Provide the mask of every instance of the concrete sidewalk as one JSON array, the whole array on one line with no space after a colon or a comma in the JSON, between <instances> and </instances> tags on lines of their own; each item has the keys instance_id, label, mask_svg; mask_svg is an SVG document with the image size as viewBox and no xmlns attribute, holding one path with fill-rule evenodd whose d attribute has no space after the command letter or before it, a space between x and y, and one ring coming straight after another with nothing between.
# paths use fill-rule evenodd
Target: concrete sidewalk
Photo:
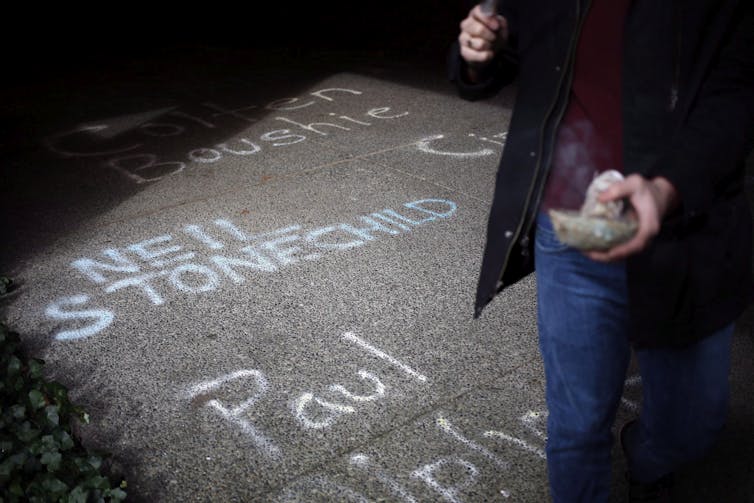
<instances>
[{"instance_id":1,"label":"concrete sidewalk","mask_svg":"<svg viewBox=\"0 0 754 503\"><path fill-rule=\"evenodd\" d=\"M198 57L124 68L103 76L63 80L21 93L6 112L20 126L1 145L8 173L3 207L7 240L1 255L6 272L22 285L2 305L9 325L26 336L29 349L46 360L49 375L70 387L72 399L88 409L93 423L82 429L84 443L109 451L126 472L131 500L140 501L546 501L544 448L546 409L537 346L534 277L507 289L477 321L472 320L472 303L496 169L514 99L512 90L486 102L468 103L456 98L439 67L389 59L325 58L251 64L247 54L208 51ZM731 424L709 460L690 468L681 482L682 501L754 501L754 407L752 403L752 316L740 322L735 338ZM638 413L641 382L632 367L617 425ZM623 460L616 446L614 502L624 501Z\"/></svg>"}]
</instances>

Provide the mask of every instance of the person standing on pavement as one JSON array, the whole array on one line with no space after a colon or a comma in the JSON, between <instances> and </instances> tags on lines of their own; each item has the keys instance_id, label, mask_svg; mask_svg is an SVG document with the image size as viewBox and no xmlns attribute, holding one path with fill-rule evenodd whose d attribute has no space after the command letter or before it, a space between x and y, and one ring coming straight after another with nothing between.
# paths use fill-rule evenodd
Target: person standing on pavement
<instances>
[{"instance_id":1,"label":"person standing on pavement","mask_svg":"<svg viewBox=\"0 0 754 503\"><path fill-rule=\"evenodd\" d=\"M706 453L724 424L727 411L732 324L754 297L752 277L751 216L743 190L745 160L754 145L754 3L750 0L522 0L503 0L496 14L488 15L478 6L471 10L449 55L449 74L464 99L486 98L516 79L518 95L498 173L477 293L475 318L499 291L531 272L536 264L539 340L545 368L548 415L547 460L551 494L555 502L607 501L610 490L612 428L633 347L642 374L643 396L641 416L621 429L620 440L628 461L631 501L660 501L668 496L676 468ZM631 240L606 251L581 252L559 243L544 210L552 208L578 209L592 177L611 168L623 172L625 179L610 186L601 196L602 202L627 198L637 215L638 231Z\"/></svg>"}]
</instances>

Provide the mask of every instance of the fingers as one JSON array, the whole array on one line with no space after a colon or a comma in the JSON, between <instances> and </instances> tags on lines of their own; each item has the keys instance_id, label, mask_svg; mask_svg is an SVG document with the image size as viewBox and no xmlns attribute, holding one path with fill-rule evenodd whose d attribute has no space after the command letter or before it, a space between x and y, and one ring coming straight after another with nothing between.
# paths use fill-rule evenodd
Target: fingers
<instances>
[{"instance_id":1,"label":"fingers","mask_svg":"<svg viewBox=\"0 0 754 503\"><path fill-rule=\"evenodd\" d=\"M600 202L605 203L611 201L628 197L639 189L644 179L637 175L629 175L628 177L621 181L614 183L601 193L598 198Z\"/></svg>"},{"instance_id":2,"label":"fingers","mask_svg":"<svg viewBox=\"0 0 754 503\"><path fill-rule=\"evenodd\" d=\"M467 17L461 24L462 30L466 29L471 35L486 38L491 41L497 37L497 33L501 26L501 22L502 16L488 16L483 13L479 5L472 9Z\"/></svg>"},{"instance_id":3,"label":"fingers","mask_svg":"<svg viewBox=\"0 0 754 503\"><path fill-rule=\"evenodd\" d=\"M469 63L486 63L493 59L497 48L507 37L507 21L501 16L487 16L482 13L480 7L476 6L461 23L461 32L458 38L461 49L461 56Z\"/></svg>"},{"instance_id":4,"label":"fingers","mask_svg":"<svg viewBox=\"0 0 754 503\"><path fill-rule=\"evenodd\" d=\"M624 259L643 250L660 230L661 215L657 200L650 189L648 181L640 176L632 175L622 181L613 184L600 195L600 200L604 202L627 197L631 203L636 215L638 226L636 235L629 241L602 252L594 251L586 253L591 259L603 262L615 261Z\"/></svg>"}]
</instances>

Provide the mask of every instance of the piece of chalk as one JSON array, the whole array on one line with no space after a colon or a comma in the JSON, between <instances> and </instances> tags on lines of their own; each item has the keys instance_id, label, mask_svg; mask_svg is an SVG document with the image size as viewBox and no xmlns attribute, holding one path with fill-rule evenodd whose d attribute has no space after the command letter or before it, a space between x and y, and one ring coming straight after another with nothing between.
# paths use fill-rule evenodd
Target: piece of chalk
<instances>
[{"instance_id":1,"label":"piece of chalk","mask_svg":"<svg viewBox=\"0 0 754 503\"><path fill-rule=\"evenodd\" d=\"M497 8L498 0L483 0L480 4L480 8L483 14L487 16L492 16L497 14Z\"/></svg>"}]
</instances>

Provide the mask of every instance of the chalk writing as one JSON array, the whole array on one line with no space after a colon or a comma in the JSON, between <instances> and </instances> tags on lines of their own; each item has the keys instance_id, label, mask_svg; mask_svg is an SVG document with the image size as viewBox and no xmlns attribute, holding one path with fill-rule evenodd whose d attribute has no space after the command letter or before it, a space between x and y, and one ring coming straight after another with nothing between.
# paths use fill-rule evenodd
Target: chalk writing
<instances>
[{"instance_id":1,"label":"chalk writing","mask_svg":"<svg viewBox=\"0 0 754 503\"><path fill-rule=\"evenodd\" d=\"M376 348L357 336L349 332L348 332L343 335L343 339L350 342L353 342L365 349L379 358L384 360L411 376L422 382L427 382L427 377L419 373L410 367L397 360L386 353Z\"/></svg>"},{"instance_id":2,"label":"chalk writing","mask_svg":"<svg viewBox=\"0 0 754 503\"><path fill-rule=\"evenodd\" d=\"M499 153L499 149L494 149L487 147L476 150L471 150L458 152L458 151L447 150L442 146L447 137L443 134L438 134L426 137L416 142L416 148L420 151L428 154L439 155L463 159L482 157L492 155ZM491 136L497 140L481 136L478 136L474 133L469 133L468 137L473 138L479 141L489 143L503 147L507 136L507 132L502 132Z\"/></svg>"},{"instance_id":3,"label":"chalk writing","mask_svg":"<svg viewBox=\"0 0 754 503\"><path fill-rule=\"evenodd\" d=\"M68 329L58 332L56 336L57 340L72 340L86 338L96 334L107 327L112 323L114 316L112 312L100 309L92 309L80 311L67 311L62 308L66 306L79 306L89 303L89 297L85 295L75 295L70 297L66 297L55 302L48 306L45 312L47 316L55 320L93 320L93 323L83 328Z\"/></svg>"},{"instance_id":4,"label":"chalk writing","mask_svg":"<svg viewBox=\"0 0 754 503\"><path fill-rule=\"evenodd\" d=\"M475 465L461 458L443 458L420 468L413 472L411 476L422 480L433 490L439 494L444 499L452 503L461 503L460 493L474 483L478 477L479 471ZM455 485L444 485L436 479L435 472L441 469L453 469L454 467L461 476L466 476L462 483Z\"/></svg>"},{"instance_id":5,"label":"chalk writing","mask_svg":"<svg viewBox=\"0 0 754 503\"><path fill-rule=\"evenodd\" d=\"M382 469L372 464L368 456L363 454L354 454L350 460L351 464L360 468L371 474L374 474L381 483L388 487L391 493L407 503L414 503L417 501L410 492Z\"/></svg>"},{"instance_id":6,"label":"chalk writing","mask_svg":"<svg viewBox=\"0 0 754 503\"><path fill-rule=\"evenodd\" d=\"M471 494L479 497L479 489L471 489L480 483L482 473L494 474L495 480L502 480L511 465L511 459L522 454L533 457L543 463L546 458L544 447L547 438L545 427L547 412L543 410L528 410L517 419L534 439L526 439L507 433L500 428L479 430L476 438L457 427L446 413L436 412L433 421L445 440L463 448L465 452L448 452L451 446L441 447L439 456L416 460L402 477L391 473L390 467L375 461L372 456L359 450L346 454L342 461L355 473L376 481L391 499L408 503L429 499L461 503ZM341 384L326 385L323 392L304 392L294 401L290 410L302 433L308 434L313 430L335 428L340 417L358 414L362 406L384 398L395 383L386 382L386 378L374 371L360 370L356 373L363 383L358 392ZM255 447L261 451L276 443L248 423L248 412L268 389L267 379L260 370L244 370L190 387L184 396L211 408L254 440ZM300 500L306 496L336 498L352 501L371 501L363 493L340 482L336 483L320 474L300 478L280 490L278 500ZM342 343L362 349L367 357L375 357L389 368L395 368L415 379L422 388L431 379L410 367L399 359L351 332L346 332L337 339ZM224 405L217 407L215 393L227 383L244 378L252 380L253 390L235 407ZM513 490L498 487L493 490L504 499L515 497ZM635 386L641 383L640 376L631 376L626 381L626 386ZM500 452L499 447L500 442L511 448ZM417 487L421 487L430 493L418 492ZM402 381L401 387L415 381ZM409 485L405 484L406 479L414 481ZM259 418L259 412L255 411L254 416Z\"/></svg>"},{"instance_id":7,"label":"chalk writing","mask_svg":"<svg viewBox=\"0 0 754 503\"><path fill-rule=\"evenodd\" d=\"M510 462L501 455L455 426L447 414L438 411L433 422L444 438L463 447L467 454L451 455L444 454L434 459L419 460L404 477L420 483L437 498L451 502L460 503L468 489L479 482L482 471L488 467L498 476L509 468ZM250 417L260 417L260 411L251 409L261 406L260 401L271 386L264 372L258 369L241 369L217 378L189 386L181 396L196 406L208 408L246 435L251 441L251 445L271 459L282 460L284 449L272 438L251 422ZM331 384L318 391L305 391L292 401L289 412L303 434L336 427L339 418L358 414L363 406L385 398L394 383L389 383L378 372L361 369L356 373L362 383L357 391L342 384ZM374 462L367 453L353 452L344 460L348 465L376 479L392 498L409 503L417 502L416 493L403 484L384 467ZM327 477L316 475L292 483L278 494L285 500L299 498L318 488L333 491L354 501L367 500L364 495L350 487L330 481ZM413 382L422 387L429 379L386 352L351 332L346 332L337 339L348 347L354 345L365 352L365 357L376 357L390 368L396 368L412 377L416 381L404 381L402 387ZM483 430L477 438L503 441L520 451L544 460L545 454L541 448L522 439L497 430ZM531 410L519 417L519 421L543 443L546 435L540 428L547 415L543 412ZM496 492L505 499L511 497L511 490L497 487ZM236 398L236 406L228 403L233 393Z\"/></svg>"},{"instance_id":8,"label":"chalk writing","mask_svg":"<svg viewBox=\"0 0 754 503\"><path fill-rule=\"evenodd\" d=\"M482 446L467 438L454 428L452 424L444 417L441 414L437 419L436 424L445 432L455 439L473 450L477 451L497 465L501 468L507 468L508 464L490 451Z\"/></svg>"},{"instance_id":9,"label":"chalk writing","mask_svg":"<svg viewBox=\"0 0 754 503\"><path fill-rule=\"evenodd\" d=\"M281 455L281 450L278 446L257 430L244 415L252 407L267 390L268 386L265 376L257 370L240 370L213 380L200 383L191 387L186 394L187 399L195 399L201 396L206 402L206 406L211 407L225 419L231 422L241 429L248 437L252 439L256 447L263 453L275 459ZM238 405L231 407L224 405L216 398L212 398L212 394L229 382L252 377L257 390L257 392L248 397Z\"/></svg>"},{"instance_id":10,"label":"chalk writing","mask_svg":"<svg viewBox=\"0 0 754 503\"><path fill-rule=\"evenodd\" d=\"M270 110L288 113L322 104L327 105L349 96L362 96L362 91L345 88L325 88L308 93L313 98L303 101L297 97L277 99L265 105L228 106L210 102L200 104L211 116L207 118L172 109L160 110L150 114L160 113L166 118L176 118L184 122L178 123L165 120L140 123L130 130L128 136L110 134L113 129L110 123L83 125L47 136L43 143L55 155L65 158L102 158L106 166L122 174L136 184L150 183L183 172L189 163L203 165L216 163L229 156L250 156L259 154L266 147L277 148L290 146L308 140L310 136L324 137L343 132L350 132L355 128L373 127L376 122L390 121L408 116L408 111L397 112L386 106L367 109L361 118L327 111L327 121L304 122L289 115L273 117L269 120L285 127L264 132L257 138L242 137L212 145L198 145L189 148L183 158L164 160L154 153L144 150L159 149L159 144L155 145L155 140L179 137L193 132L192 128L213 129L218 127L213 121L220 119L252 124L259 122L263 116L256 111Z\"/></svg>"},{"instance_id":11,"label":"chalk writing","mask_svg":"<svg viewBox=\"0 0 754 503\"><path fill-rule=\"evenodd\" d=\"M143 299L153 306L165 306L175 295L201 295L216 291L229 284L241 285L256 274L274 273L303 261L311 262L322 259L329 253L343 252L375 242L382 237L409 233L418 226L452 217L458 209L456 203L443 199L423 199L403 204L399 210L387 209L356 217L352 223L338 223L308 230L297 224L251 236L228 219L216 219L208 226L193 224L183 226L178 234L163 234L121 247L103 249L98 257L82 257L71 262L71 267L96 286L107 296L118 293ZM45 313L51 319L79 324L88 320L89 325L63 329L54 335L57 340L83 339L98 334L116 319L114 310L89 307L83 310L65 310L70 306L84 308L90 301L90 295L80 294L56 300L46 308ZM398 361L388 359L387 355L356 337L345 336L348 340L366 349L379 358L384 359L420 381L427 380L424 376Z\"/></svg>"}]
</instances>

